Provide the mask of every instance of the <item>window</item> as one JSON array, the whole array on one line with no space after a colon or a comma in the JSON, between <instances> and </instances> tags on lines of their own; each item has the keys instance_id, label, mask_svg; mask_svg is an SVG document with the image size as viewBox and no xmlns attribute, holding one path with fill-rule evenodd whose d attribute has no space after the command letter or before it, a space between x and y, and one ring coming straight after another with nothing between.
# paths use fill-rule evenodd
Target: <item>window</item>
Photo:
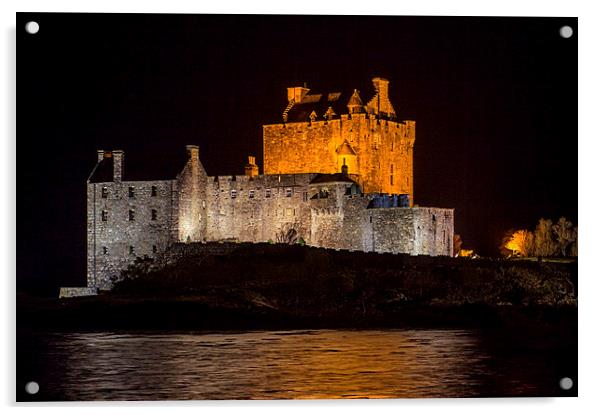
<instances>
[{"instance_id":1,"label":"window","mask_svg":"<svg viewBox=\"0 0 602 415\"><path fill-rule=\"evenodd\" d=\"M103 187L101 193L101 197L105 199L108 197L108 189L107 187Z\"/></svg>"},{"instance_id":2,"label":"window","mask_svg":"<svg viewBox=\"0 0 602 415\"><path fill-rule=\"evenodd\" d=\"M390 173L390 185L393 186L394 184L394 180L393 175L394 171L393 168L393 164L391 164L390 171L391 175Z\"/></svg>"},{"instance_id":3,"label":"window","mask_svg":"<svg viewBox=\"0 0 602 415\"><path fill-rule=\"evenodd\" d=\"M105 245L104 247L103 245L102 250L103 255L107 255L108 253L108 249Z\"/></svg>"},{"instance_id":4,"label":"window","mask_svg":"<svg viewBox=\"0 0 602 415\"><path fill-rule=\"evenodd\" d=\"M255 194L255 190L251 189L253 190L249 190L249 198L254 198Z\"/></svg>"},{"instance_id":5,"label":"window","mask_svg":"<svg viewBox=\"0 0 602 415\"><path fill-rule=\"evenodd\" d=\"M133 198L135 197L135 188L131 186L128 189L128 197Z\"/></svg>"},{"instance_id":6,"label":"window","mask_svg":"<svg viewBox=\"0 0 602 415\"><path fill-rule=\"evenodd\" d=\"M303 192L303 201L306 202L308 201L308 192Z\"/></svg>"},{"instance_id":7,"label":"window","mask_svg":"<svg viewBox=\"0 0 602 415\"><path fill-rule=\"evenodd\" d=\"M270 198L271 196L271 189L266 189L265 192L265 196L266 198Z\"/></svg>"},{"instance_id":8,"label":"window","mask_svg":"<svg viewBox=\"0 0 602 415\"><path fill-rule=\"evenodd\" d=\"M233 198L233 199L237 197L237 192L234 188L232 191L231 189L231 198Z\"/></svg>"},{"instance_id":9,"label":"window","mask_svg":"<svg viewBox=\"0 0 602 415\"><path fill-rule=\"evenodd\" d=\"M103 221L107 221L108 215L108 211L106 210L102 210L101 213L101 220Z\"/></svg>"},{"instance_id":10,"label":"window","mask_svg":"<svg viewBox=\"0 0 602 415\"><path fill-rule=\"evenodd\" d=\"M286 192L285 190L286 197L292 197L293 192L292 189L293 188L286 188Z\"/></svg>"},{"instance_id":11,"label":"window","mask_svg":"<svg viewBox=\"0 0 602 415\"><path fill-rule=\"evenodd\" d=\"M157 253L158 250L156 245L153 245L152 247L152 251L153 253Z\"/></svg>"},{"instance_id":12,"label":"window","mask_svg":"<svg viewBox=\"0 0 602 415\"><path fill-rule=\"evenodd\" d=\"M152 186L151 189L151 197L156 197L157 195L157 188L156 186Z\"/></svg>"},{"instance_id":13,"label":"window","mask_svg":"<svg viewBox=\"0 0 602 415\"><path fill-rule=\"evenodd\" d=\"M433 213L432 218L433 223L435 220L436 222L436 217Z\"/></svg>"},{"instance_id":14,"label":"window","mask_svg":"<svg viewBox=\"0 0 602 415\"><path fill-rule=\"evenodd\" d=\"M151 220L156 221L157 219L157 211L156 209L152 209L151 212Z\"/></svg>"},{"instance_id":15,"label":"window","mask_svg":"<svg viewBox=\"0 0 602 415\"><path fill-rule=\"evenodd\" d=\"M129 246L129 254L133 254L135 253L134 248L133 246Z\"/></svg>"},{"instance_id":16,"label":"window","mask_svg":"<svg viewBox=\"0 0 602 415\"><path fill-rule=\"evenodd\" d=\"M130 221L134 221L135 217L135 213L133 209L130 209L128 213L128 220Z\"/></svg>"}]
</instances>

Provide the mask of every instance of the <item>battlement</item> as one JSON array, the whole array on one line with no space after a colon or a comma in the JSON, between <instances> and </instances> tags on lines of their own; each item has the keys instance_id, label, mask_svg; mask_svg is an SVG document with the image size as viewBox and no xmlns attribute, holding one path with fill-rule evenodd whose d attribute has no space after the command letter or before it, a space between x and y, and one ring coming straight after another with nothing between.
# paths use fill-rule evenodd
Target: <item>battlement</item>
<instances>
[{"instance_id":1,"label":"battlement","mask_svg":"<svg viewBox=\"0 0 602 415\"><path fill-rule=\"evenodd\" d=\"M83 295L111 287L122 271L140 257L158 258L173 245L185 252L187 244L226 241L245 243L281 242L288 243L303 240L309 246L353 251L403 253L415 255L451 255L453 246L453 209L413 207L413 150L416 122L411 120L398 121L389 96L389 80L373 78L374 93L365 105L360 91L316 93L303 85L287 88L287 103L283 113L283 123L263 125L263 174L259 174L259 167L254 156L250 155L238 174L208 176L203 166L198 145L187 145L182 160L168 160L171 167L140 170L124 163L125 155L121 150L97 150L97 162L88 178L87 221L88 260L87 265L88 289L66 288L62 295Z\"/></svg>"}]
</instances>

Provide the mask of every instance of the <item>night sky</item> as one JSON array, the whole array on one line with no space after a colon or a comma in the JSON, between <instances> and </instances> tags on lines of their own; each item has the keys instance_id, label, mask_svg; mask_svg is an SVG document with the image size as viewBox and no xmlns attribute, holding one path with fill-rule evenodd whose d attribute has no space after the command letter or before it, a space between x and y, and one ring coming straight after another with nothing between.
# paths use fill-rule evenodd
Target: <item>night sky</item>
<instances>
[{"instance_id":1,"label":"night sky","mask_svg":"<svg viewBox=\"0 0 602 415\"><path fill-rule=\"evenodd\" d=\"M247 155L255 155L262 167L262 124L278 122L286 103L286 87L306 84L315 92L349 92L358 87L365 103L373 93L371 77L378 76L390 79L390 97L399 118L417 120L414 168L416 204L455 208L455 225L466 246L483 255L497 255L501 239L508 228L534 227L540 217L556 219L562 215L577 223L577 18L503 18L166 15L17 14L17 165L17 289L55 295L58 285L85 285L85 182L96 161L96 149L124 149L126 170L133 164L147 172L183 158L185 144L199 144L202 163L210 175L242 174ZM40 23L40 32L32 36L22 29L30 19ZM576 32L570 40L559 36L559 27L569 24Z\"/></svg>"}]
</instances>

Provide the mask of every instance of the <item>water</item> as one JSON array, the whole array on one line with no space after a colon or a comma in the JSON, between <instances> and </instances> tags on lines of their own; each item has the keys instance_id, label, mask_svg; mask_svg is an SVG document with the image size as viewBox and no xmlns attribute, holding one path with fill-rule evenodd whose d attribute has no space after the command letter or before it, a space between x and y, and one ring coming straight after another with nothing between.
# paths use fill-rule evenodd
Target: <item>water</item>
<instances>
[{"instance_id":1,"label":"water","mask_svg":"<svg viewBox=\"0 0 602 415\"><path fill-rule=\"evenodd\" d=\"M17 386L19 400L168 400L191 399L305 399L512 396L556 396L565 394L557 384L561 377L572 375L577 354L568 358L565 349L539 345L517 344L516 338L506 344L506 335L487 336L464 330L317 330L313 331L260 331L236 333L169 333L165 334L96 332L78 333L20 333L18 337ZM32 380L41 384L39 393L33 396L25 394L22 386ZM567 394L575 395L575 388Z\"/></svg>"}]
</instances>

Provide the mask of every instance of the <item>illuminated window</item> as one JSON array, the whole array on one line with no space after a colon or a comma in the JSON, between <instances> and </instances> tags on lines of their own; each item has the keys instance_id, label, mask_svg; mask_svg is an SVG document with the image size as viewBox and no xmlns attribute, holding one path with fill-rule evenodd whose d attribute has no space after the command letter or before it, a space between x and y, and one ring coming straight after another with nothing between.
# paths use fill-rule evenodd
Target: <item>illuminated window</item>
<instances>
[{"instance_id":1,"label":"illuminated window","mask_svg":"<svg viewBox=\"0 0 602 415\"><path fill-rule=\"evenodd\" d=\"M105 199L108 197L108 189L107 187L103 187L101 193L101 197Z\"/></svg>"},{"instance_id":2,"label":"illuminated window","mask_svg":"<svg viewBox=\"0 0 602 415\"><path fill-rule=\"evenodd\" d=\"M103 255L107 255L108 253L108 249L105 245L104 247L103 245L102 250Z\"/></svg>"},{"instance_id":3,"label":"illuminated window","mask_svg":"<svg viewBox=\"0 0 602 415\"><path fill-rule=\"evenodd\" d=\"M255 190L251 189L253 190L249 190L249 198L254 198L255 194Z\"/></svg>"},{"instance_id":4,"label":"illuminated window","mask_svg":"<svg viewBox=\"0 0 602 415\"><path fill-rule=\"evenodd\" d=\"M265 196L266 198L270 198L271 196L271 189L266 189L265 192Z\"/></svg>"},{"instance_id":5,"label":"illuminated window","mask_svg":"<svg viewBox=\"0 0 602 415\"><path fill-rule=\"evenodd\" d=\"M135 253L134 248L133 246L129 246L129 254L133 254Z\"/></svg>"},{"instance_id":6,"label":"illuminated window","mask_svg":"<svg viewBox=\"0 0 602 415\"><path fill-rule=\"evenodd\" d=\"M231 198L236 198L237 196L237 192L234 188L232 191L231 189Z\"/></svg>"},{"instance_id":7,"label":"illuminated window","mask_svg":"<svg viewBox=\"0 0 602 415\"><path fill-rule=\"evenodd\" d=\"M157 211L156 209L152 209L151 212L151 220L155 221L156 219L157 221Z\"/></svg>"},{"instance_id":8,"label":"illuminated window","mask_svg":"<svg viewBox=\"0 0 602 415\"><path fill-rule=\"evenodd\" d=\"M108 216L108 212L107 210L103 210L101 213L101 220L103 221L107 221Z\"/></svg>"},{"instance_id":9,"label":"illuminated window","mask_svg":"<svg viewBox=\"0 0 602 415\"><path fill-rule=\"evenodd\" d=\"M286 192L285 195L286 193L286 197L292 197L292 188L287 188L285 192Z\"/></svg>"},{"instance_id":10,"label":"illuminated window","mask_svg":"<svg viewBox=\"0 0 602 415\"><path fill-rule=\"evenodd\" d=\"M157 195L157 188L156 186L152 186L151 189L151 197L156 197Z\"/></svg>"},{"instance_id":11,"label":"illuminated window","mask_svg":"<svg viewBox=\"0 0 602 415\"><path fill-rule=\"evenodd\" d=\"M128 197L133 198L135 197L135 188L131 186L128 189Z\"/></svg>"},{"instance_id":12,"label":"illuminated window","mask_svg":"<svg viewBox=\"0 0 602 415\"><path fill-rule=\"evenodd\" d=\"M130 209L128 213L128 220L130 221L134 221L135 217L135 213L133 209Z\"/></svg>"}]
</instances>

